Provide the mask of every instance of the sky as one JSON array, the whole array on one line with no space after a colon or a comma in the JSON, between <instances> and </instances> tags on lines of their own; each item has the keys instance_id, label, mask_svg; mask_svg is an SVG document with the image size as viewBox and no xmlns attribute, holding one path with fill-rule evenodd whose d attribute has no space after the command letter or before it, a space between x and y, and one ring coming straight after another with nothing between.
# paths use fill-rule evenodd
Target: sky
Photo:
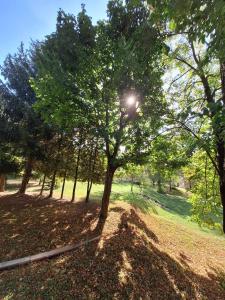
<instances>
[{"instance_id":1,"label":"sky","mask_svg":"<svg viewBox=\"0 0 225 300\"><path fill-rule=\"evenodd\" d=\"M107 0L0 0L0 10L1 14L0 21L0 65L2 64L5 58L8 53L14 54L21 42L24 42L25 47L28 47L30 40L40 40L46 35L51 33L55 30L57 11L61 8L65 11L76 15L80 11L81 3L84 3L89 16L91 16L94 23L98 20L106 17L106 12Z\"/></svg>"}]
</instances>

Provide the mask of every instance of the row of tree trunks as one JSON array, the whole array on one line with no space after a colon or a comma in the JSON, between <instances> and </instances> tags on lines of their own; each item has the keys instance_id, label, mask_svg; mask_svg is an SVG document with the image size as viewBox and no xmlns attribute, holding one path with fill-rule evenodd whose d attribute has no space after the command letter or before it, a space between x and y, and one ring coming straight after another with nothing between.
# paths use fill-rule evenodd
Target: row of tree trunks
<instances>
[{"instance_id":1,"label":"row of tree trunks","mask_svg":"<svg viewBox=\"0 0 225 300\"><path fill-rule=\"evenodd\" d=\"M0 174L0 192L4 192L5 190L6 179L4 174Z\"/></svg>"},{"instance_id":2,"label":"row of tree trunks","mask_svg":"<svg viewBox=\"0 0 225 300\"><path fill-rule=\"evenodd\" d=\"M21 187L20 185L19 193L24 194L26 190L28 184L31 176L32 175L33 161L31 157L28 157L26 161L24 173L22 180Z\"/></svg>"}]
</instances>

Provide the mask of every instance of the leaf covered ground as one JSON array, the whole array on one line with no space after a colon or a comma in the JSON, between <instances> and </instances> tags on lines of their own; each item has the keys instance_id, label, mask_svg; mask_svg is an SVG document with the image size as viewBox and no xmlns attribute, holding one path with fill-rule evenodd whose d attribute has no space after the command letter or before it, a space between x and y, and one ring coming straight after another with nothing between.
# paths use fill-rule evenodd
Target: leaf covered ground
<instances>
[{"instance_id":1,"label":"leaf covered ground","mask_svg":"<svg viewBox=\"0 0 225 300\"><path fill-rule=\"evenodd\" d=\"M0 256L3 261L37 253L80 241L101 234L101 239L76 250L52 259L46 260L15 269L0 272L0 299L225 299L225 277L223 271L225 267L225 240L211 235L202 234L153 214L145 214L126 202L114 202L110 207L109 216L105 224L98 225L99 204L92 202L88 204L81 202L73 204L67 201L40 198L36 196L20 196L13 194L0 196Z\"/></svg>"}]
</instances>

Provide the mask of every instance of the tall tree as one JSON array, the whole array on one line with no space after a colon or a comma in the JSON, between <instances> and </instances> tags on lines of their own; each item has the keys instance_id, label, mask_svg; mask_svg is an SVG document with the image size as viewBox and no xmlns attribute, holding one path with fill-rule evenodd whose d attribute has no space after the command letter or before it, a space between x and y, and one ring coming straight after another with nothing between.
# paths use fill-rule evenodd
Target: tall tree
<instances>
[{"instance_id":1,"label":"tall tree","mask_svg":"<svg viewBox=\"0 0 225 300\"><path fill-rule=\"evenodd\" d=\"M200 143L204 148L213 164L219 178L221 203L223 208L223 229L225 233L225 141L224 137L225 101L225 30L224 22L225 16L225 4L223 0L203 1L196 1L192 0L184 1L172 1L170 0L154 1L148 0L154 7L156 17L162 16L159 21L162 33L167 36L173 36L179 34L183 36L179 39L180 45L175 50L171 43L171 49L173 53L173 58L183 66L183 72L179 76L187 79L188 76L192 78L192 86L197 85L199 93L195 93L196 97L193 98L193 92L188 95L189 102L188 106L197 113L201 113L207 120L210 127L214 144L214 152L210 153L205 139L200 139ZM187 124L187 118L190 119L190 110L189 113L185 112L186 116L185 121L183 116L182 124L185 129L188 130L199 140L199 135L190 127L191 123ZM191 105L194 101L199 104L196 111L196 105Z\"/></svg>"},{"instance_id":2,"label":"tall tree","mask_svg":"<svg viewBox=\"0 0 225 300\"><path fill-rule=\"evenodd\" d=\"M1 72L5 80L4 82L1 82L0 91L1 98L4 105L4 113L17 130L17 136L14 136L13 144L18 156L21 156L24 160L24 174L19 192L24 193L27 185L31 176L34 160L40 158L41 152L40 141L43 137L46 128L43 123L38 114L34 111L32 106L36 100L34 92L31 87L29 82L31 77L34 77L36 72L34 63L31 56L31 52L25 50L22 44L18 49L18 52L14 55L8 55L4 62L3 66L1 68Z\"/></svg>"},{"instance_id":3,"label":"tall tree","mask_svg":"<svg viewBox=\"0 0 225 300\"><path fill-rule=\"evenodd\" d=\"M162 67L160 62L160 58L163 47L160 39L149 18L149 13L144 1L127 1L124 5L123 1L110 1L108 5L108 20L99 22L94 30L84 10L76 18L63 12L63 23L59 22L60 12L58 19L56 32L43 44L40 61L48 60L45 65L41 64L39 70L39 78L33 84L39 99L37 106L40 111L44 110L43 114L48 113L47 119L52 118L62 123L67 119L75 128L89 128L91 133L104 145L104 149L107 159L107 166L100 218L104 220L107 216L113 176L118 167L124 166L128 163L141 163L149 153L151 138L156 132L160 125L160 115L162 115L164 106L162 101L161 84ZM52 63L46 58L52 56ZM64 44L59 52L59 44ZM89 35L89 40L83 37ZM81 30L85 25L85 30Z\"/></svg>"}]
</instances>

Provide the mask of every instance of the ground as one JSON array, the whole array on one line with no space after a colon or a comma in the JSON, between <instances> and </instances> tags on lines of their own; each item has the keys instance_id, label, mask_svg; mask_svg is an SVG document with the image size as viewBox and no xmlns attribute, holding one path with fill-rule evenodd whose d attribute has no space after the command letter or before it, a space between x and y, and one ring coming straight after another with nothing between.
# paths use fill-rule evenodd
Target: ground
<instances>
[{"instance_id":1,"label":"ground","mask_svg":"<svg viewBox=\"0 0 225 300\"><path fill-rule=\"evenodd\" d=\"M0 198L0 256L2 261L33 254L81 241L100 234L101 239L78 249L52 259L46 260L11 270L0 272L0 299L211 299L225 299L225 276L223 272L225 268L225 259L224 252L225 238L210 234L165 217L154 213L152 209L146 210L147 204L138 208L134 201L111 201L109 215L105 224L98 224L99 203L92 201L86 205L80 198L74 205L67 200L44 199L31 194L24 196L5 193Z\"/></svg>"}]
</instances>

